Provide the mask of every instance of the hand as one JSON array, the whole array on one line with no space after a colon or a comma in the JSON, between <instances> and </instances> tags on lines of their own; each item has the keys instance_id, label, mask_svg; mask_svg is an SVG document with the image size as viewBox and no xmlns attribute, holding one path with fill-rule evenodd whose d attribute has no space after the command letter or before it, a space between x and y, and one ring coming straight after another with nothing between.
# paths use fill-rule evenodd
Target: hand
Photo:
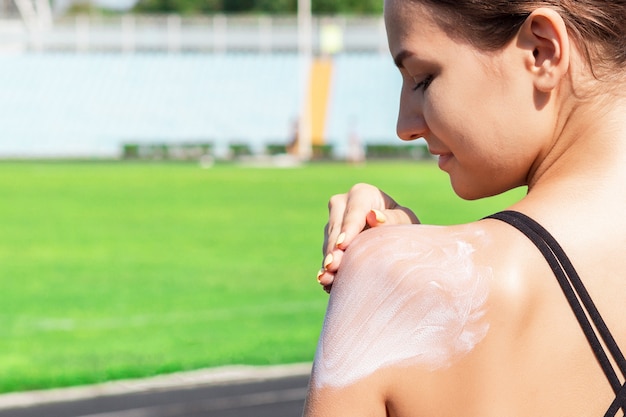
<instances>
[{"instance_id":1,"label":"hand","mask_svg":"<svg viewBox=\"0 0 626 417\"><path fill-rule=\"evenodd\" d=\"M368 228L386 225L407 224L419 224L419 219L410 209L400 206L388 195L372 185L366 184L357 184L352 187L348 193L335 195L329 200L329 220L325 228L323 250L324 257L323 266L318 275L318 281L329 293L336 273L339 268L344 252L357 235Z\"/></svg>"}]
</instances>

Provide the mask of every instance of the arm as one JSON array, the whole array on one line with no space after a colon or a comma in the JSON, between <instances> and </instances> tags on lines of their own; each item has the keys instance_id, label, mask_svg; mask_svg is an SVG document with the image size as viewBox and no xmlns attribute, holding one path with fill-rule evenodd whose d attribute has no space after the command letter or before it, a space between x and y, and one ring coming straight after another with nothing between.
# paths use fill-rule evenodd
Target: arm
<instances>
[{"instance_id":1,"label":"arm","mask_svg":"<svg viewBox=\"0 0 626 417\"><path fill-rule=\"evenodd\" d=\"M422 226L394 226L368 230L357 237L346 252L330 300L314 364L306 416L348 416L352 415L385 416L391 398L397 390L397 376L430 375L448 367L471 350L485 336L489 326L484 320L484 311L490 279L490 269L476 266L472 255L483 234L463 230ZM420 386L414 385L414 396L418 395ZM400 402L408 399L403 395Z\"/></svg>"},{"instance_id":2,"label":"arm","mask_svg":"<svg viewBox=\"0 0 626 417\"><path fill-rule=\"evenodd\" d=\"M316 385L314 376L310 386L304 409L304 417L383 417L387 416L384 397L382 396L380 387L375 385L377 381L364 380L346 387L336 388L322 388Z\"/></svg>"}]
</instances>

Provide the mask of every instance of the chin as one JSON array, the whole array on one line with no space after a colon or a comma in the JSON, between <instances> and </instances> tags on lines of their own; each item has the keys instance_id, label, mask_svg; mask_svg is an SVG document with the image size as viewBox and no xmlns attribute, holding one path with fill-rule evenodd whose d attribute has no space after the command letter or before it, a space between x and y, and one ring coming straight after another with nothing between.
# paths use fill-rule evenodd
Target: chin
<instances>
[{"instance_id":1,"label":"chin","mask_svg":"<svg viewBox=\"0 0 626 417\"><path fill-rule=\"evenodd\" d=\"M490 187L484 187L469 183L464 182L460 183L451 179L451 184L454 191L459 197L465 200L471 201L494 196L502 193L507 191L512 188L494 188L492 183Z\"/></svg>"},{"instance_id":2,"label":"chin","mask_svg":"<svg viewBox=\"0 0 626 417\"><path fill-rule=\"evenodd\" d=\"M461 198L465 200L471 201L480 199L483 198L488 197L491 195L487 195L472 193L458 192L460 191L455 190L455 193Z\"/></svg>"}]
</instances>

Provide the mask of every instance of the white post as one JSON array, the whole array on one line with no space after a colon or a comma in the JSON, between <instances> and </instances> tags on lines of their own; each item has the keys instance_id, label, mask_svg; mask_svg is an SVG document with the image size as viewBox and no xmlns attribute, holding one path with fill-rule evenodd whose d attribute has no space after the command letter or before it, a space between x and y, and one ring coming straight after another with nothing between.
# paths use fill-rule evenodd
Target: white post
<instances>
[{"instance_id":1,"label":"white post","mask_svg":"<svg viewBox=\"0 0 626 417\"><path fill-rule=\"evenodd\" d=\"M181 19L180 15L174 14L168 16L167 21L167 33L168 53L176 53L180 52L181 48Z\"/></svg>"},{"instance_id":2,"label":"white post","mask_svg":"<svg viewBox=\"0 0 626 417\"><path fill-rule=\"evenodd\" d=\"M218 53L222 53L226 52L227 48L227 21L226 17L222 15L216 14L213 18L213 48L214 52Z\"/></svg>"},{"instance_id":3,"label":"white post","mask_svg":"<svg viewBox=\"0 0 626 417\"><path fill-rule=\"evenodd\" d=\"M39 51L43 49L43 43L42 32L51 26L51 15L49 12L49 5L46 0L15 0L15 4L21 16L28 33L29 40L34 50Z\"/></svg>"},{"instance_id":4,"label":"white post","mask_svg":"<svg viewBox=\"0 0 626 417\"><path fill-rule=\"evenodd\" d=\"M40 18L35 8L35 4L29 0L15 0L15 4L23 20L26 27L30 31L36 31L40 29Z\"/></svg>"},{"instance_id":5,"label":"white post","mask_svg":"<svg viewBox=\"0 0 626 417\"><path fill-rule=\"evenodd\" d=\"M135 16L128 14L122 16L121 24L122 28L122 51L125 53L130 53L134 52L135 46Z\"/></svg>"},{"instance_id":6,"label":"white post","mask_svg":"<svg viewBox=\"0 0 626 417\"><path fill-rule=\"evenodd\" d=\"M312 110L309 105L308 88L313 54L312 47L312 23L311 0L298 0L298 45L300 65L301 83L301 91L303 91L303 96L301 100L301 106L300 117L298 125L298 155L303 160L309 160L312 154L311 127L312 118L311 115Z\"/></svg>"},{"instance_id":7,"label":"white post","mask_svg":"<svg viewBox=\"0 0 626 417\"><path fill-rule=\"evenodd\" d=\"M76 27L76 48L77 52L84 52L88 51L90 42L90 21L88 16L82 15L77 15L75 19Z\"/></svg>"},{"instance_id":8,"label":"white post","mask_svg":"<svg viewBox=\"0 0 626 417\"><path fill-rule=\"evenodd\" d=\"M52 13L50 3L46 0L35 0L35 8L37 12L39 23L42 29L49 29L53 24Z\"/></svg>"},{"instance_id":9,"label":"white post","mask_svg":"<svg viewBox=\"0 0 626 417\"><path fill-rule=\"evenodd\" d=\"M271 17L265 16L261 16L258 18L259 32L259 49L261 53L267 53L271 52L272 46L272 21Z\"/></svg>"}]
</instances>

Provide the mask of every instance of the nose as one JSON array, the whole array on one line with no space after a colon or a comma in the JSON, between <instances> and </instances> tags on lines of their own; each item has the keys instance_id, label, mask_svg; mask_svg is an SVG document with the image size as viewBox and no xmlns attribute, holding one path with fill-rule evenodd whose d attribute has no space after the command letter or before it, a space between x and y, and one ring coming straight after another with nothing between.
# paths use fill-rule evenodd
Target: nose
<instances>
[{"instance_id":1,"label":"nose","mask_svg":"<svg viewBox=\"0 0 626 417\"><path fill-rule=\"evenodd\" d=\"M404 87L401 96L396 130L398 137L404 141L410 141L424 137L426 135L428 128L423 113L422 104L418 102L415 92L411 91L407 91Z\"/></svg>"}]
</instances>

